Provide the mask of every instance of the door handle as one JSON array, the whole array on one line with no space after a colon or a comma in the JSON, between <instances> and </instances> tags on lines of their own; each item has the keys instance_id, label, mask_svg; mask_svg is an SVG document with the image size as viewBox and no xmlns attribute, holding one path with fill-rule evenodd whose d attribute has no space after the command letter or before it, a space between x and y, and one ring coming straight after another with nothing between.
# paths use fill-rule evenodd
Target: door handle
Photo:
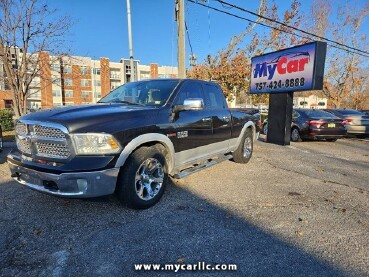
<instances>
[{"instance_id":1,"label":"door handle","mask_svg":"<svg viewBox=\"0 0 369 277\"><path fill-rule=\"evenodd\" d=\"M205 117L207 118L203 118L202 121L205 122L210 122L212 120L211 117Z\"/></svg>"}]
</instances>

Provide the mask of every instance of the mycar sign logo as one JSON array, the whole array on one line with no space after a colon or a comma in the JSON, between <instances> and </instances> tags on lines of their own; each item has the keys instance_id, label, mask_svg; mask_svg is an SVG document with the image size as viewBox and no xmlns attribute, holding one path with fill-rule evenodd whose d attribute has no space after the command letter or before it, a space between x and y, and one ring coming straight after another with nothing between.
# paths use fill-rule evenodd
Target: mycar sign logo
<instances>
[{"instance_id":1,"label":"mycar sign logo","mask_svg":"<svg viewBox=\"0 0 369 277\"><path fill-rule=\"evenodd\" d=\"M296 91L309 90L318 90L322 89L323 85L324 68L326 51L326 43L320 42L314 42L303 45L251 58L251 76L250 93L270 93Z\"/></svg>"}]
</instances>

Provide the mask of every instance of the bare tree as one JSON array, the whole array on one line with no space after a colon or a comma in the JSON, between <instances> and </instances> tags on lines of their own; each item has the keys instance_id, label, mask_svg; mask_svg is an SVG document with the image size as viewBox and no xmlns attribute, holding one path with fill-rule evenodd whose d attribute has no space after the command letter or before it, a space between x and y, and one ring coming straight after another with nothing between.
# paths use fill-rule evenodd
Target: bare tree
<instances>
[{"instance_id":1,"label":"bare tree","mask_svg":"<svg viewBox=\"0 0 369 277\"><path fill-rule=\"evenodd\" d=\"M65 53L65 34L69 30L71 23L70 17L65 16L58 16L56 10L49 7L46 3L41 0L0 0L0 64L3 63L4 72L3 80L5 84L11 92L12 96L13 106L16 118L26 113L27 109L27 99L30 95L30 87L31 83L44 69L43 67L50 66L50 64L45 62L42 53L47 52L57 59L60 53Z\"/></svg>"}]
</instances>

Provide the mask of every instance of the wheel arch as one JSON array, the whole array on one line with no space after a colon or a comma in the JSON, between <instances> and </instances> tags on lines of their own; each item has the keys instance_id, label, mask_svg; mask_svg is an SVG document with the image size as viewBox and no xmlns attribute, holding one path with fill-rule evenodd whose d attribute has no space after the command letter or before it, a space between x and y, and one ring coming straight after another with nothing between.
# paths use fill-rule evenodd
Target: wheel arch
<instances>
[{"instance_id":1,"label":"wheel arch","mask_svg":"<svg viewBox=\"0 0 369 277\"><path fill-rule=\"evenodd\" d=\"M122 167L125 163L128 158L134 151L140 147L145 146L152 146L156 144L161 144L166 150L166 160L169 174L172 172L175 165L174 154L175 153L173 144L167 136L162 134L156 133L147 133L149 134L144 134L137 137L128 143L123 149L114 167Z\"/></svg>"}]
</instances>

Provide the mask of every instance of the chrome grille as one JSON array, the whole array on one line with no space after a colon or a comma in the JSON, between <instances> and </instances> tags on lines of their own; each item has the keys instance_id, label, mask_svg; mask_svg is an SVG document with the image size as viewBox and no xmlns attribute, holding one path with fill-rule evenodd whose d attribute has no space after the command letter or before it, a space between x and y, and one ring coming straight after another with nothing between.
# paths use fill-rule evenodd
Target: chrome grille
<instances>
[{"instance_id":1,"label":"chrome grille","mask_svg":"<svg viewBox=\"0 0 369 277\"><path fill-rule=\"evenodd\" d=\"M52 138L65 138L65 134L59 129L51 127L49 127L38 125L34 125L33 128L34 134L39 137Z\"/></svg>"},{"instance_id":2,"label":"chrome grille","mask_svg":"<svg viewBox=\"0 0 369 277\"><path fill-rule=\"evenodd\" d=\"M18 149L22 152L26 154L30 154L32 153L31 148L31 142L28 140L22 138L22 139L17 138L16 141Z\"/></svg>"},{"instance_id":3,"label":"chrome grille","mask_svg":"<svg viewBox=\"0 0 369 277\"><path fill-rule=\"evenodd\" d=\"M66 159L70 156L70 151L68 145L66 145L51 143L37 142L35 143L37 154L37 155L43 157L58 158Z\"/></svg>"},{"instance_id":4,"label":"chrome grille","mask_svg":"<svg viewBox=\"0 0 369 277\"><path fill-rule=\"evenodd\" d=\"M24 154L30 155L36 158L65 159L68 159L71 155L70 147L67 140L68 136L67 131L62 125L55 124L24 120L17 123L15 128L16 132L17 148Z\"/></svg>"}]
</instances>

